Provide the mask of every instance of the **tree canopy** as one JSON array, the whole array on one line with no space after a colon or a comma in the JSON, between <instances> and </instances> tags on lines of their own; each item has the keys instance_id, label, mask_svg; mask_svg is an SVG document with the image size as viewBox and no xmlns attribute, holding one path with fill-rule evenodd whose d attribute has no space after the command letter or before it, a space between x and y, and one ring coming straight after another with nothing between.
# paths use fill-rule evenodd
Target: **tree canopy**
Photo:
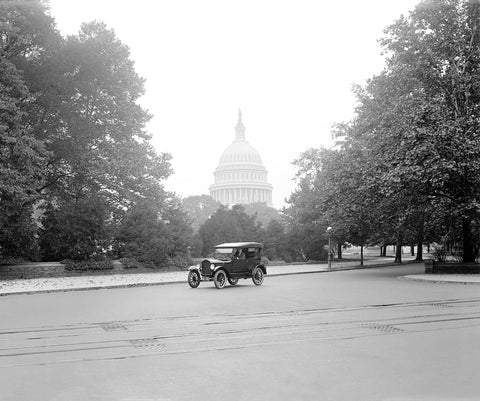
<instances>
[{"instance_id":1,"label":"tree canopy","mask_svg":"<svg viewBox=\"0 0 480 401\"><path fill-rule=\"evenodd\" d=\"M183 199L183 206L186 210L192 222L192 227L195 232L198 232L200 226L204 224L210 217L221 206L220 202L215 201L210 195L201 195L189 196Z\"/></svg>"},{"instance_id":2,"label":"tree canopy","mask_svg":"<svg viewBox=\"0 0 480 401\"><path fill-rule=\"evenodd\" d=\"M478 247L475 239L479 216L480 160L479 115L480 85L480 2L471 0L424 0L406 17L402 17L385 30L385 35L381 40L387 60L385 69L378 75L371 78L364 87L355 87L358 104L354 119L334 132L343 137L343 144L336 150L311 150L302 154L296 164L299 171L299 188L290 199L292 209L300 209L303 218L313 220L321 216L333 227L340 240L356 244L368 243L387 244L422 243L426 237L440 241L449 232L453 245L461 247L463 260L474 261ZM437 229L433 231L428 219L435 219ZM439 232L442 226L447 232Z\"/></svg>"},{"instance_id":3,"label":"tree canopy","mask_svg":"<svg viewBox=\"0 0 480 401\"><path fill-rule=\"evenodd\" d=\"M156 204L161 216L169 215L170 222L164 234L166 242L170 244L167 253L172 254L171 243L178 252L188 252L182 238L185 223L175 196L165 193L162 182L172 173L169 153L158 153L150 143L152 136L145 127L152 116L137 103L145 91L144 80L136 72L128 49L103 22L83 23L78 34L63 38L55 28L55 21L49 14L48 3L40 0L9 0L0 2L0 257L31 257L36 252L48 259L74 258L85 259L107 250L116 236L115 231L131 210L149 202ZM34 208L41 217L33 218Z\"/></svg>"},{"instance_id":4,"label":"tree canopy","mask_svg":"<svg viewBox=\"0 0 480 401\"><path fill-rule=\"evenodd\" d=\"M244 207L240 205L234 205L232 209L222 206L201 226L198 233L201 240L201 255L205 256L212 252L214 246L220 243L229 242L254 241L263 242L263 231L260 224L257 224L255 216L251 216L246 213Z\"/></svg>"}]
</instances>

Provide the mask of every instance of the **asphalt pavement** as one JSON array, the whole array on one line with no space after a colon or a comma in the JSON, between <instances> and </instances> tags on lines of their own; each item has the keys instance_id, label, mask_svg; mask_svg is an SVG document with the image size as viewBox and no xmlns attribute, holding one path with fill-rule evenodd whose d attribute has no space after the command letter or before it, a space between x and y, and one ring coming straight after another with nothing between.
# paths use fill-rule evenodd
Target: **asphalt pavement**
<instances>
[{"instance_id":1,"label":"asphalt pavement","mask_svg":"<svg viewBox=\"0 0 480 401\"><path fill-rule=\"evenodd\" d=\"M427 401L477 400L480 393L480 348L475 346L480 333L480 299L477 285L440 284L398 279L403 276L422 274L424 264L406 263L402 265L361 269L347 267L326 273L292 274L287 276L269 275L259 288L248 279L220 291L210 282L192 290L186 283L168 285L82 291L67 291L0 298L0 397L4 401L225 401L303 401L318 400L341 401Z\"/></svg>"}]
</instances>

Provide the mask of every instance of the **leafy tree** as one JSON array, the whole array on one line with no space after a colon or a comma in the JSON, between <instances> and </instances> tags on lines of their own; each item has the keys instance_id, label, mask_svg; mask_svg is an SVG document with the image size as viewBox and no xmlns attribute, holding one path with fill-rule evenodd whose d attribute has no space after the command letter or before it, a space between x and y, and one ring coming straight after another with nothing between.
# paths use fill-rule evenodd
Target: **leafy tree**
<instances>
[{"instance_id":1,"label":"leafy tree","mask_svg":"<svg viewBox=\"0 0 480 401\"><path fill-rule=\"evenodd\" d=\"M274 208L270 207L264 202L259 202L243 205L246 213L250 215L255 215L257 222L261 223L263 227L266 227L271 220L281 221L281 216L278 210Z\"/></svg>"},{"instance_id":2,"label":"leafy tree","mask_svg":"<svg viewBox=\"0 0 480 401\"><path fill-rule=\"evenodd\" d=\"M286 262L295 261L326 260L328 253L326 249L328 242L326 239L324 227L313 222L300 224L295 222L289 225L286 233L287 245L284 259Z\"/></svg>"},{"instance_id":3,"label":"leafy tree","mask_svg":"<svg viewBox=\"0 0 480 401\"><path fill-rule=\"evenodd\" d=\"M191 220L180 199L174 196L170 196L163 204L161 213L164 221L166 222L167 234L170 240L170 244L168 254L170 258L181 257L189 257L190 250L193 238L192 239L193 229L191 224Z\"/></svg>"},{"instance_id":4,"label":"leafy tree","mask_svg":"<svg viewBox=\"0 0 480 401\"><path fill-rule=\"evenodd\" d=\"M267 225L265 229L264 243L265 251L265 256L271 260L284 259L287 253L287 239L284 224L276 219L271 219Z\"/></svg>"},{"instance_id":5,"label":"leafy tree","mask_svg":"<svg viewBox=\"0 0 480 401\"><path fill-rule=\"evenodd\" d=\"M18 66L32 65L38 62L48 44L48 37L55 36L52 20L46 16L44 6L36 1L0 1L0 257L33 257L36 227L31 217L34 202L39 198L35 189L43 184L46 171L45 166L48 155L42 142L35 137L28 119L28 107L36 99L25 83L24 72Z\"/></svg>"},{"instance_id":6,"label":"leafy tree","mask_svg":"<svg viewBox=\"0 0 480 401\"><path fill-rule=\"evenodd\" d=\"M2 106L0 110L0 186L1 200L15 199L21 202L26 202L30 203L36 199L35 187L43 183L44 164L47 158L47 154L41 141L36 140L33 136L31 130L23 120L25 116L22 106L32 99L23 82L21 75L12 63L0 56L0 102Z\"/></svg>"},{"instance_id":7,"label":"leafy tree","mask_svg":"<svg viewBox=\"0 0 480 401\"><path fill-rule=\"evenodd\" d=\"M357 137L361 139L378 158L377 166L382 167L383 195L391 197L399 193L404 201L402 221L407 222L409 217L434 199L443 198L448 200L448 210L461 221L463 260L472 262L475 258L472 226L478 218L479 180L480 173L479 124L480 77L478 67L480 56L479 48L480 42L479 30L480 4L476 1L462 1L438 0L421 2L408 18L402 18L386 30L386 37L381 41L388 56L387 66L384 72L370 81L364 92L359 93L360 105L355 129Z\"/></svg>"},{"instance_id":8,"label":"leafy tree","mask_svg":"<svg viewBox=\"0 0 480 401\"><path fill-rule=\"evenodd\" d=\"M42 146L31 134L30 130L22 121L22 103L28 101L29 93L22 81L20 74L10 62L0 56L0 199L0 258L13 257L27 257L32 256L32 250L35 246L35 225L31 218L33 203L36 199L36 194L33 189L42 182L43 164L47 155Z\"/></svg>"},{"instance_id":9,"label":"leafy tree","mask_svg":"<svg viewBox=\"0 0 480 401\"><path fill-rule=\"evenodd\" d=\"M40 243L44 260L55 260L70 259L78 261L103 256L110 242L109 233L105 222L110 218L104 199L97 197L90 198L83 198L76 203L66 203L56 207L50 204L46 205L46 210L41 220L42 228L40 235Z\"/></svg>"},{"instance_id":10,"label":"leafy tree","mask_svg":"<svg viewBox=\"0 0 480 401\"><path fill-rule=\"evenodd\" d=\"M192 227L194 232L198 232L199 227L222 205L219 202L214 200L211 196L207 195L198 195L194 196L190 196L183 199L183 206L187 212L189 216L192 221Z\"/></svg>"},{"instance_id":11,"label":"leafy tree","mask_svg":"<svg viewBox=\"0 0 480 401\"><path fill-rule=\"evenodd\" d=\"M359 191L361 184L352 174L357 174L357 170L350 167L349 161L352 159L344 153L334 150L321 149L309 149L293 162L297 167L297 179L299 183L297 190L292 194L289 200L289 206L285 211L291 221L290 235L293 236L291 243L303 244L302 249L312 249L309 253L314 253L313 258L321 260L326 256L324 250L327 240L326 229L330 226L334 229L332 235L332 245L337 243L338 255L341 259L341 245L348 240L352 241L351 234L351 227L359 216L358 211L352 211L359 206L354 199L355 193ZM301 250L302 258L306 258L306 252ZM302 240L294 238L299 235L305 238Z\"/></svg>"},{"instance_id":12,"label":"leafy tree","mask_svg":"<svg viewBox=\"0 0 480 401\"><path fill-rule=\"evenodd\" d=\"M75 250L73 258L87 257L106 247L106 233L113 224L119 224L128 209L146 199L156 203L178 224L168 226L169 236L182 253L187 246L180 240L188 230L188 224L180 225L181 213L163 190L162 182L171 172L168 153L157 154L150 143L151 135L145 127L151 116L137 102L144 92L144 80L137 75L127 47L116 38L115 33L100 22L84 23L79 33L64 39L56 31L53 18L48 15L48 2L39 0L9 0L0 3L0 256L19 253L11 246L16 240L25 250L35 246L35 228L30 217L35 201L47 210L40 241L48 258L64 258L70 251L58 244L58 238L50 234L58 228L69 244L75 239L81 246L82 250ZM100 199L101 207L91 220L81 218L80 214ZM68 223L67 218L73 218L75 233L66 233L59 225ZM95 226L92 232L90 224Z\"/></svg>"},{"instance_id":13,"label":"leafy tree","mask_svg":"<svg viewBox=\"0 0 480 401\"><path fill-rule=\"evenodd\" d=\"M255 241L263 242L263 231L260 225L256 223L255 216L250 216L246 214L243 206L236 205L229 209L223 205L199 228L199 236L202 245L201 254L205 256L212 252L213 247L219 243L228 242Z\"/></svg>"},{"instance_id":14,"label":"leafy tree","mask_svg":"<svg viewBox=\"0 0 480 401\"><path fill-rule=\"evenodd\" d=\"M178 198L170 197L162 208L156 203L149 201L144 201L131 208L127 213L117 229L115 237L115 250L119 257L132 258L150 267L163 267L173 264L180 264L184 268L189 258L189 249L192 231L186 213L181 206L181 202Z\"/></svg>"},{"instance_id":15,"label":"leafy tree","mask_svg":"<svg viewBox=\"0 0 480 401\"><path fill-rule=\"evenodd\" d=\"M79 34L68 38L58 53L54 55L54 61L63 68L55 84L45 90L32 107L32 114L36 119L36 134L44 139L50 152L46 182L39 190L53 209L59 204L75 208L77 204L87 202L94 195L102 198L110 219L100 219L105 225L100 233L108 229L111 219L119 221L131 204L146 198L161 205L167 197L160 182L170 174L169 154L156 154L149 141L152 136L145 131L145 125L151 116L136 103L144 91L144 81L135 72L128 50L103 23L83 24ZM88 226L76 232L88 235ZM88 257L88 252L82 252L83 257ZM95 238L101 243L103 238Z\"/></svg>"},{"instance_id":16,"label":"leafy tree","mask_svg":"<svg viewBox=\"0 0 480 401\"><path fill-rule=\"evenodd\" d=\"M127 212L118 229L116 236L116 249L119 256L122 257L133 258L147 265L154 266L162 266L167 264L169 251L171 242L167 233L166 221L161 218L159 208L151 202L147 201L134 206Z\"/></svg>"},{"instance_id":17,"label":"leafy tree","mask_svg":"<svg viewBox=\"0 0 480 401\"><path fill-rule=\"evenodd\" d=\"M48 181L44 188L56 196L78 198L91 193L100 193L108 199L111 206L121 210L132 202L147 198L161 202L164 196L160 181L170 175L169 154L157 154L149 142L151 136L144 128L151 116L137 104L137 100L144 92L144 80L138 76L129 57L129 51L103 23L83 24L79 34L68 38L61 53L59 62L64 66L64 71L56 89L58 100L53 109L45 109L43 113L50 113L58 116L47 139L53 155L51 160Z\"/></svg>"},{"instance_id":18,"label":"leafy tree","mask_svg":"<svg viewBox=\"0 0 480 401\"><path fill-rule=\"evenodd\" d=\"M297 165L301 179L299 189L291 196L291 204L298 210L293 219L298 225L321 217L336 224L347 241L361 243L372 241L383 244L393 241L397 244L397 261L401 261L401 244L417 242L420 250L424 239L440 238L441 234L429 221L432 216L438 227L445 227L453 243L462 246L464 261L474 261L478 247L475 236L479 218L480 174L479 120L480 78L478 66L480 59L480 3L476 1L448 0L429 0L421 2L408 17L402 17L385 31L386 35L381 42L388 57L386 67L382 73L369 80L364 88L356 88L358 103L355 119L339 127L346 138L340 151L312 150L304 154Z\"/></svg>"},{"instance_id":19,"label":"leafy tree","mask_svg":"<svg viewBox=\"0 0 480 401\"><path fill-rule=\"evenodd\" d=\"M363 248L368 242L372 234L372 217L376 212L375 192L371 191L370 182L365 180L364 173L367 166L367 161L361 149L346 146L340 151L333 150L331 151L323 150L321 154L322 168L318 173L316 185L322 189L320 201L320 206L324 213L324 217L333 229L332 236L339 245L339 250L344 241L361 247L362 265L363 263Z\"/></svg>"},{"instance_id":20,"label":"leafy tree","mask_svg":"<svg viewBox=\"0 0 480 401\"><path fill-rule=\"evenodd\" d=\"M38 246L36 238L37 230L37 226L35 222L32 218L32 207L22 207L17 203L2 200L0 205L1 209L0 220L0 260L14 258L26 258L32 260L37 260L39 256Z\"/></svg>"}]
</instances>

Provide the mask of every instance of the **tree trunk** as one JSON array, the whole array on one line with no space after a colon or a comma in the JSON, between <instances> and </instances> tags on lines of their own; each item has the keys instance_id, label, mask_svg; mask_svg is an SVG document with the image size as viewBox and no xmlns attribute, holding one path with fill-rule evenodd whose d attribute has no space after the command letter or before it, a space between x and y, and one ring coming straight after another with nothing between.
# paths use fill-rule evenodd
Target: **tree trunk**
<instances>
[{"instance_id":1,"label":"tree trunk","mask_svg":"<svg viewBox=\"0 0 480 401\"><path fill-rule=\"evenodd\" d=\"M385 245L383 247L383 252L382 256L385 257L387 256L387 247L389 246Z\"/></svg>"},{"instance_id":2,"label":"tree trunk","mask_svg":"<svg viewBox=\"0 0 480 401\"><path fill-rule=\"evenodd\" d=\"M397 245L395 254L395 258L394 262L397 263L402 263L402 258L401 247Z\"/></svg>"},{"instance_id":3,"label":"tree trunk","mask_svg":"<svg viewBox=\"0 0 480 401\"><path fill-rule=\"evenodd\" d=\"M463 263L471 263L475 262L474 244L472 232L472 228L471 219L468 217L463 217L462 220L463 242Z\"/></svg>"},{"instance_id":4,"label":"tree trunk","mask_svg":"<svg viewBox=\"0 0 480 401\"><path fill-rule=\"evenodd\" d=\"M361 266L365 265L364 264L363 253L363 245L361 245L360 253L361 257Z\"/></svg>"},{"instance_id":5,"label":"tree trunk","mask_svg":"<svg viewBox=\"0 0 480 401\"><path fill-rule=\"evenodd\" d=\"M417 255L415 259L415 261L420 262L424 261L423 260L423 241L419 239L417 245Z\"/></svg>"},{"instance_id":6,"label":"tree trunk","mask_svg":"<svg viewBox=\"0 0 480 401\"><path fill-rule=\"evenodd\" d=\"M395 258L394 262L397 263L402 263L402 250L403 234L402 229L399 229L397 235L397 240L395 248Z\"/></svg>"},{"instance_id":7,"label":"tree trunk","mask_svg":"<svg viewBox=\"0 0 480 401\"><path fill-rule=\"evenodd\" d=\"M337 257L338 259L342 259L342 248L341 244L338 244L337 247Z\"/></svg>"},{"instance_id":8,"label":"tree trunk","mask_svg":"<svg viewBox=\"0 0 480 401\"><path fill-rule=\"evenodd\" d=\"M415 252L414 245L412 245L411 244L410 249L411 256L415 256Z\"/></svg>"}]
</instances>

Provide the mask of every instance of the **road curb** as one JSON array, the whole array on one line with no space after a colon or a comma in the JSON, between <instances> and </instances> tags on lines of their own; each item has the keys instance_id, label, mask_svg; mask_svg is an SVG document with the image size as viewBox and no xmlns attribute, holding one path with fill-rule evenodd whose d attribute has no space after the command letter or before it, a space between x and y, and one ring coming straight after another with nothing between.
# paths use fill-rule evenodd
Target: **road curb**
<instances>
[{"instance_id":1,"label":"road curb","mask_svg":"<svg viewBox=\"0 0 480 401\"><path fill-rule=\"evenodd\" d=\"M111 285L107 285L87 287L78 287L66 288L50 289L34 291L28 291L5 293L0 293L0 297L4 296L17 295L25 295L40 294L60 292L83 291L94 290L111 289L115 289L135 287L142 287L173 284L183 283L187 283L187 279L183 281L166 281L162 282L140 283L117 284Z\"/></svg>"},{"instance_id":2,"label":"road curb","mask_svg":"<svg viewBox=\"0 0 480 401\"><path fill-rule=\"evenodd\" d=\"M480 285L480 282L472 281L465 281L459 280L461 281L451 280L444 280L432 278L427 278L413 277L406 275L408 276L401 276L397 277L398 279L406 281L411 281L427 283L442 284L450 284L471 285Z\"/></svg>"}]
</instances>

